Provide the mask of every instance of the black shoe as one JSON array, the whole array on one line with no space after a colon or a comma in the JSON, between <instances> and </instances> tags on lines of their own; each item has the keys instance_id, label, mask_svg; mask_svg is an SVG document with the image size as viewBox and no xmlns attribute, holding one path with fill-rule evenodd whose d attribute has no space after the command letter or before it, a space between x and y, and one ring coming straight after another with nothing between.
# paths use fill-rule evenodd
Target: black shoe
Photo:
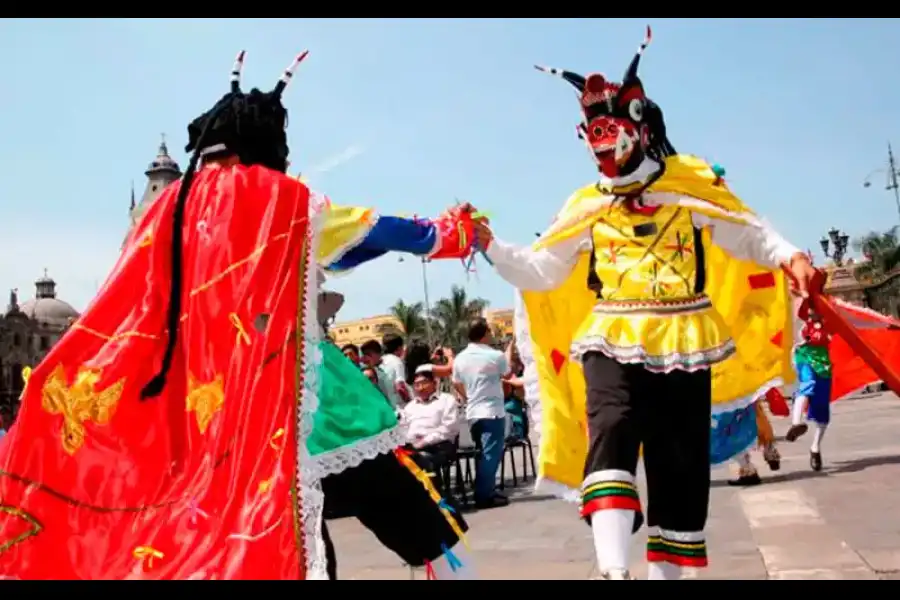
<instances>
[{"instance_id":1,"label":"black shoe","mask_svg":"<svg viewBox=\"0 0 900 600\"><path fill-rule=\"evenodd\" d=\"M758 473L755 473L751 475L742 475L736 479L730 480L728 481L728 485L732 486L747 487L758 485L762 483L762 481Z\"/></svg>"},{"instance_id":2,"label":"black shoe","mask_svg":"<svg viewBox=\"0 0 900 600\"><path fill-rule=\"evenodd\" d=\"M818 472L822 470L823 466L821 454L820 452L814 452L810 451L810 466L812 470Z\"/></svg>"},{"instance_id":3,"label":"black shoe","mask_svg":"<svg viewBox=\"0 0 900 600\"><path fill-rule=\"evenodd\" d=\"M479 509L487 509L507 506L509 503L509 499L501 494L496 494L488 500L475 500L475 507Z\"/></svg>"},{"instance_id":4,"label":"black shoe","mask_svg":"<svg viewBox=\"0 0 900 600\"><path fill-rule=\"evenodd\" d=\"M803 423L796 425L792 425L785 436L785 440L789 442L793 442L803 435L808 431L808 424Z\"/></svg>"}]
</instances>

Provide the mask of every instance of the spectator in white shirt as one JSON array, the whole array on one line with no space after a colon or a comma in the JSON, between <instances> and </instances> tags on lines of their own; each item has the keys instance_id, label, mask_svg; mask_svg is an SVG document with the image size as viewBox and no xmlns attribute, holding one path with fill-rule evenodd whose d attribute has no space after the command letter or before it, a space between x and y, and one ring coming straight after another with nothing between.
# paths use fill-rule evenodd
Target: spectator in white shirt
<instances>
[{"instance_id":1,"label":"spectator in white shirt","mask_svg":"<svg viewBox=\"0 0 900 600\"><path fill-rule=\"evenodd\" d=\"M400 335L393 333L388 333L382 339L383 354L380 366L383 372L388 376L389 380L393 385L403 403L408 402L412 397L406 382L407 376L404 360L405 350L405 344L404 340Z\"/></svg>"},{"instance_id":2,"label":"spectator in white shirt","mask_svg":"<svg viewBox=\"0 0 900 600\"><path fill-rule=\"evenodd\" d=\"M475 502L477 508L489 508L508 504L508 499L495 490L497 473L504 455L506 426L506 415L504 399L503 380L510 372L509 359L505 354L491 347L492 336L490 327L485 319L477 318L470 323L468 334L470 342L466 348L456 356L453 366L452 382L458 393L466 402L466 417L479 453L476 461Z\"/></svg>"},{"instance_id":3,"label":"spectator in white shirt","mask_svg":"<svg viewBox=\"0 0 900 600\"><path fill-rule=\"evenodd\" d=\"M363 344L360 348L362 355L361 361L364 366L376 369L378 377L379 387L395 409L399 409L403 405L403 401L397 390L394 382L382 367L383 353L381 343L376 340L369 340Z\"/></svg>"},{"instance_id":4,"label":"spectator in white shirt","mask_svg":"<svg viewBox=\"0 0 900 600\"><path fill-rule=\"evenodd\" d=\"M459 411L457 402L452 394L438 392L434 375L428 365L424 365L416 371L413 384L414 398L402 408L402 414L407 427L407 446L414 451L414 456L418 465L440 481L440 468L452 458L456 450L456 441L459 434Z\"/></svg>"}]
</instances>

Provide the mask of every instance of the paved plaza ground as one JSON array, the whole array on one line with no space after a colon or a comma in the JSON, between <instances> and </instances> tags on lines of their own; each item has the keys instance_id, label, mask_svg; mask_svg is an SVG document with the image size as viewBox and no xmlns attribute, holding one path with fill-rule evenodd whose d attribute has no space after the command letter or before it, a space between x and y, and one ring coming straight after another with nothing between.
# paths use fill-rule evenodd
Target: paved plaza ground
<instances>
[{"instance_id":1,"label":"paved plaza ground","mask_svg":"<svg viewBox=\"0 0 900 600\"><path fill-rule=\"evenodd\" d=\"M822 446L826 470L814 474L808 466L809 433L794 444L780 443L784 463L777 474L770 473L758 453L753 457L766 482L748 490L729 487L726 482L730 475L728 468L715 468L708 533L710 567L687 575L702 579L900 579L900 399L887 393L843 400L835 406L833 421ZM482 579L515 580L585 580L596 574L589 528L578 519L574 508L557 500L531 494L527 484L511 494L513 501L509 507L469 513L469 540ZM410 579L411 573L396 556L383 548L354 518L331 521L330 528L338 551L340 579ZM636 576L643 577L645 568L642 558L645 532L635 537L634 560ZM783 434L789 424L785 419L774 419L775 430Z\"/></svg>"}]
</instances>

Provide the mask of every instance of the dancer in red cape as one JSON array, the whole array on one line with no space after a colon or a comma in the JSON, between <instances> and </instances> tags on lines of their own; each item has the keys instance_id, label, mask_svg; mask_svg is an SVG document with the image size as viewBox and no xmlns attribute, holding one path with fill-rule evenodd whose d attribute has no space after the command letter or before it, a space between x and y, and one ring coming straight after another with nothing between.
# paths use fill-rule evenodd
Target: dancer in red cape
<instances>
[{"instance_id":1,"label":"dancer in red cape","mask_svg":"<svg viewBox=\"0 0 900 600\"><path fill-rule=\"evenodd\" d=\"M270 92L240 92L236 68L230 93L190 125L188 151L195 151L182 183L170 185L129 238L124 252L96 299L28 379L18 422L0 443L0 576L30 579L303 579L306 571L304 520L303 431L297 424L313 399L304 387L304 372L315 363L315 347L305 343L305 333L318 327L315 315L316 278L313 218L319 205L304 184L286 175L286 112L279 99L302 54ZM220 139L236 119L255 133L233 161L223 160L216 154L231 139Z\"/></svg>"}]
</instances>

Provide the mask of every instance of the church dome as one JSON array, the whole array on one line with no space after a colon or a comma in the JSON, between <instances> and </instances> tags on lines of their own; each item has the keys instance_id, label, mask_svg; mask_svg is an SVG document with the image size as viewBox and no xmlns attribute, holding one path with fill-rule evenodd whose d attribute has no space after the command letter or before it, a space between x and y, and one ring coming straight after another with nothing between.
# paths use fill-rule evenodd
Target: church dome
<instances>
[{"instance_id":1,"label":"church dome","mask_svg":"<svg viewBox=\"0 0 900 600\"><path fill-rule=\"evenodd\" d=\"M68 303L56 297L55 287L56 283L45 271L44 276L35 282L36 290L35 298L27 301L20 306L19 311L32 320L62 327L67 326L70 321L79 317L79 313Z\"/></svg>"}]
</instances>

